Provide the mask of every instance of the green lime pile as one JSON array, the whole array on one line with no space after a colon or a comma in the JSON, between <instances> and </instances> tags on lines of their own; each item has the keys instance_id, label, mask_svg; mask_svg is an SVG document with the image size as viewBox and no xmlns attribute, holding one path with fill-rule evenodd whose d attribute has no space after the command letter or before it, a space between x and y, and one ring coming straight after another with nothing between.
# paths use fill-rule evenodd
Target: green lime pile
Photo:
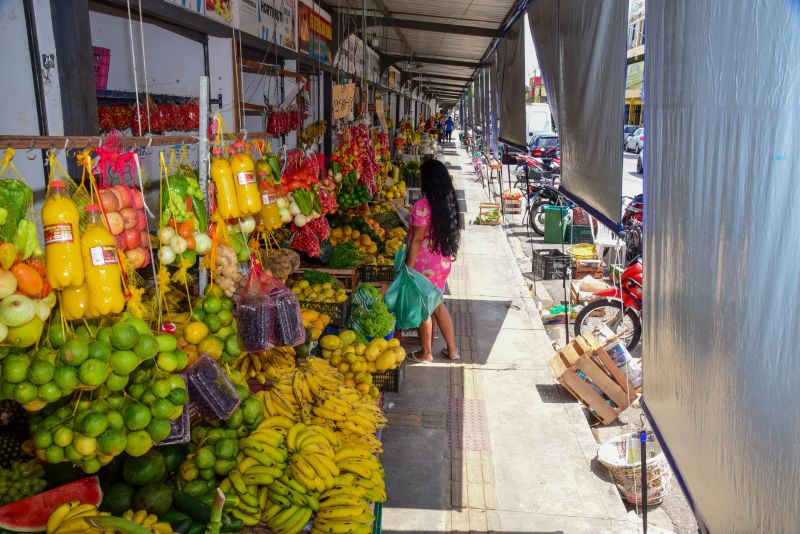
<instances>
[{"instance_id":1,"label":"green lime pile","mask_svg":"<svg viewBox=\"0 0 800 534\"><path fill-rule=\"evenodd\" d=\"M155 357L158 366L167 372L179 370L186 366L188 359L183 351L176 350L177 345L174 337L167 334L154 335L141 319L129 317L111 326L106 326L92 331L86 326L81 326L68 333L59 321L52 321L47 333L47 346L25 352L11 352L2 359L2 372L0 383L0 398L13 400L21 404L29 411L37 411L62 398L71 396L75 390L91 391L103 386L108 392L120 392L127 386L131 373L144 362L151 362Z\"/></svg>"},{"instance_id":2,"label":"green lime pile","mask_svg":"<svg viewBox=\"0 0 800 534\"><path fill-rule=\"evenodd\" d=\"M0 505L5 504L19 500L27 496L39 493L46 487L46 482L44 479L44 468L38 460L33 460L28 462L13 462L8 469L0 469Z\"/></svg>"},{"instance_id":3,"label":"green lime pile","mask_svg":"<svg viewBox=\"0 0 800 534\"><path fill-rule=\"evenodd\" d=\"M213 491L216 486L216 477L225 477L237 466L239 450L239 439L248 436L263 419L262 406L258 399L249 395L249 392L245 386L237 385L237 390L242 400L240 405L227 421L204 422L193 426L191 433L190 453L188 458L183 462L178 470L177 487L189 495L198 496Z\"/></svg>"},{"instance_id":4,"label":"green lime pile","mask_svg":"<svg viewBox=\"0 0 800 534\"><path fill-rule=\"evenodd\" d=\"M207 294L192 301L191 321L184 327L183 337L187 343L196 347L198 354L205 353L217 360L225 362L231 362L236 360L243 354L238 344L237 323L233 314L233 301L222 293L217 286L210 286Z\"/></svg>"}]
</instances>

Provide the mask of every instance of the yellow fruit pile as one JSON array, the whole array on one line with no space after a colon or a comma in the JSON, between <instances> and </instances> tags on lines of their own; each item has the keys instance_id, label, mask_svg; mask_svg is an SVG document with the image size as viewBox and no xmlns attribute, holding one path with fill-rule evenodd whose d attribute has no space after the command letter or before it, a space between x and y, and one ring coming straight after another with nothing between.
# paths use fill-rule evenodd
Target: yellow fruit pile
<instances>
[{"instance_id":1,"label":"yellow fruit pile","mask_svg":"<svg viewBox=\"0 0 800 534\"><path fill-rule=\"evenodd\" d=\"M288 284L290 288L298 297L300 301L320 302L329 303L342 303L347 301L347 291L343 288L334 288L331 283L316 284L312 284L305 280L299 280L295 281L289 280Z\"/></svg>"},{"instance_id":2,"label":"yellow fruit pile","mask_svg":"<svg viewBox=\"0 0 800 534\"><path fill-rule=\"evenodd\" d=\"M301 314L304 327L309 330L311 339L313 341L317 341L320 337L325 328L331 323L331 317L326 314L320 313L316 310L302 309Z\"/></svg>"},{"instance_id":3,"label":"yellow fruit pile","mask_svg":"<svg viewBox=\"0 0 800 534\"><path fill-rule=\"evenodd\" d=\"M258 353L246 353L233 363L234 368L239 371L241 377L245 380L254 379L259 383L263 385L268 381L277 381L286 373L295 368L295 350L291 347L275 347L267 351Z\"/></svg>"},{"instance_id":4,"label":"yellow fruit pile","mask_svg":"<svg viewBox=\"0 0 800 534\"><path fill-rule=\"evenodd\" d=\"M359 252L363 254L369 254L373 255L378 253L378 249L377 244L373 242L369 235L363 234L347 225L340 228L332 228L329 242L332 247L344 242L351 241L355 244Z\"/></svg>"},{"instance_id":5,"label":"yellow fruit pile","mask_svg":"<svg viewBox=\"0 0 800 534\"><path fill-rule=\"evenodd\" d=\"M381 373L397 367L405 357L405 352L397 339L386 340L381 338L373 339L367 344L357 342L355 333L351 330L344 330L337 335L331 334L323 336L320 340L323 358L329 361L331 365L344 375L346 384L355 388L364 395L369 395L377 399L378 391L372 384L372 378L371 373Z\"/></svg>"},{"instance_id":6,"label":"yellow fruit pile","mask_svg":"<svg viewBox=\"0 0 800 534\"><path fill-rule=\"evenodd\" d=\"M406 184L404 180L400 180L390 185L386 185L382 188L381 193L382 198L389 200L394 199L404 198L406 193Z\"/></svg>"}]
</instances>

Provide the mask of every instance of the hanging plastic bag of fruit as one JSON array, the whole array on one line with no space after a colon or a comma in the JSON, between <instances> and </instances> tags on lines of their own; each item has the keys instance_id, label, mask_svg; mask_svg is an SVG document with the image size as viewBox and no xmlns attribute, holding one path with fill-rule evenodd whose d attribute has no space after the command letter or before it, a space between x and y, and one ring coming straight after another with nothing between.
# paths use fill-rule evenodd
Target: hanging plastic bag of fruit
<instances>
[{"instance_id":1,"label":"hanging plastic bag of fruit","mask_svg":"<svg viewBox=\"0 0 800 534\"><path fill-rule=\"evenodd\" d=\"M246 352L259 352L275 346L292 346L303 342L305 334L300 313L300 306L296 294L265 271L256 263L251 270L244 284L233 298L235 304L236 316L239 326L238 334L240 348Z\"/></svg>"}]
</instances>

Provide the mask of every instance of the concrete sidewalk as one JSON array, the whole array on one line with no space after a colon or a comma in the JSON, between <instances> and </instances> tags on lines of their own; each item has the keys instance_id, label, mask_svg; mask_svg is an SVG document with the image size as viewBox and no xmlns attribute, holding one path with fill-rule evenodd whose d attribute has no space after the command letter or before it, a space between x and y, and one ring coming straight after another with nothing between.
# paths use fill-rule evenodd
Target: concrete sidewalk
<instances>
[{"instance_id":1,"label":"concrete sidewalk","mask_svg":"<svg viewBox=\"0 0 800 534\"><path fill-rule=\"evenodd\" d=\"M474 226L479 202L487 200L463 149L446 149L457 189L462 190L466 208L462 247L448 281L447 304L453 316L463 360L453 364L438 354L434 364L408 364L402 393L387 395L388 428L383 433L388 502L384 506L383 533L496 532L513 533L565 532L608 533L637 532L628 521L621 497L596 459L596 444L579 404L554 382L546 364L554 352L501 226ZM442 349L439 339L433 352Z\"/></svg>"}]
</instances>

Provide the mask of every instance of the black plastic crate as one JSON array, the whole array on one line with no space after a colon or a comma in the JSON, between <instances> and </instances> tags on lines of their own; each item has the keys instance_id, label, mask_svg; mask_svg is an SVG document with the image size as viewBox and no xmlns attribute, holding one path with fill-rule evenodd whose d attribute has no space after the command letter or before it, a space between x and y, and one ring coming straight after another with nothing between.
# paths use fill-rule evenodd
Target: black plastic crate
<instances>
[{"instance_id":1,"label":"black plastic crate","mask_svg":"<svg viewBox=\"0 0 800 534\"><path fill-rule=\"evenodd\" d=\"M571 258L569 255L563 253L556 249L545 249L541 250L534 250L532 260L532 272L536 278L544 280L562 279L566 278L566 269L570 266Z\"/></svg>"},{"instance_id":2,"label":"black plastic crate","mask_svg":"<svg viewBox=\"0 0 800 534\"><path fill-rule=\"evenodd\" d=\"M375 282L394 281L394 265L383 265L379 266L375 265L366 265L359 268L359 281L364 282Z\"/></svg>"},{"instance_id":3,"label":"black plastic crate","mask_svg":"<svg viewBox=\"0 0 800 534\"><path fill-rule=\"evenodd\" d=\"M348 293L348 298L345 302L339 303L320 302L300 300L300 304L301 308L312 310L325 314L331 317L331 325L341 327L345 327L350 314L351 297Z\"/></svg>"},{"instance_id":4,"label":"black plastic crate","mask_svg":"<svg viewBox=\"0 0 800 534\"><path fill-rule=\"evenodd\" d=\"M567 229L565 242L566 241L572 244L577 244L586 243L590 244L594 243L594 239L591 226L574 225L570 225Z\"/></svg>"},{"instance_id":5,"label":"black plastic crate","mask_svg":"<svg viewBox=\"0 0 800 534\"><path fill-rule=\"evenodd\" d=\"M384 392L399 393L401 389L405 373L405 358L398 367L381 373L372 373L372 381L374 386L378 388L379 391Z\"/></svg>"}]
</instances>

